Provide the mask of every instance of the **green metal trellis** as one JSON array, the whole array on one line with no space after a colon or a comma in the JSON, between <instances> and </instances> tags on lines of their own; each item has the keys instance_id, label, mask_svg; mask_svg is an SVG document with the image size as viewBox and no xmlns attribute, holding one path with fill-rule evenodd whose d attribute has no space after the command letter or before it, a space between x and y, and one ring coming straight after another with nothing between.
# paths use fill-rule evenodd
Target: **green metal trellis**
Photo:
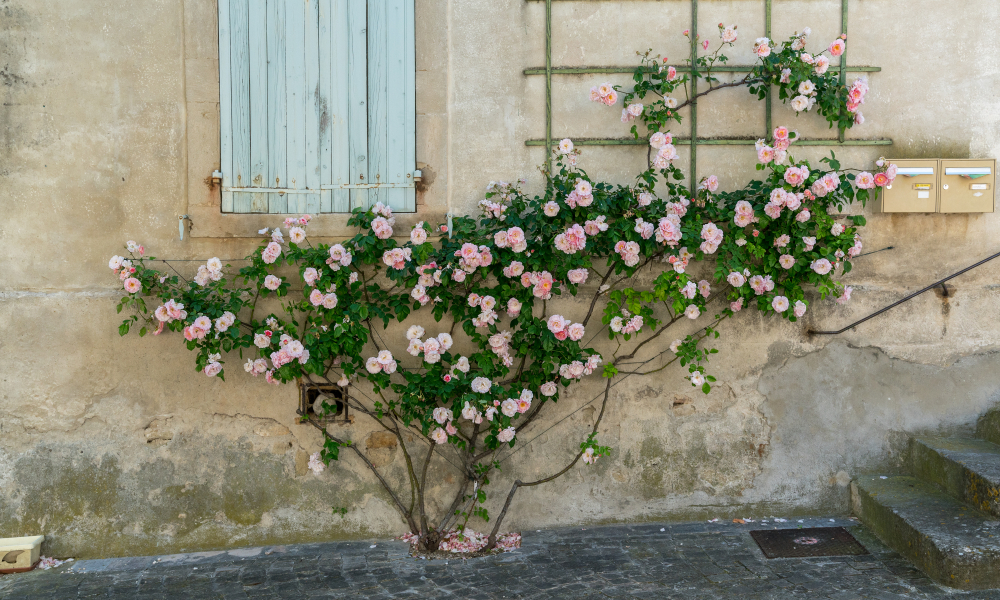
<instances>
[{"instance_id":1,"label":"green metal trellis","mask_svg":"<svg viewBox=\"0 0 1000 600\"><path fill-rule=\"evenodd\" d=\"M524 69L525 76L544 75L546 79L546 130L544 139L530 139L525 142L527 146L545 146L550 153L554 143L552 132L552 76L557 75L634 73L635 67L595 66L573 67L553 67L551 63L552 51L552 1L587 1L583 0L528 0L526 1L545 1L545 67ZM756 140L740 138L699 138L697 126L697 79L692 79L690 113L690 137L674 137L675 145L690 145L690 170L692 184L697 181L697 149L699 145L753 145ZM892 144L892 139L846 139L845 130L840 128L837 139L805 139L796 141L796 145L819 146L879 146ZM646 145L646 139L618 138L572 138L576 146L613 146ZM691 18L690 37L692 66L697 59L698 53L697 29L698 0L691 0ZM880 67L864 66L849 66L846 52L840 57L839 72L841 85L846 84L847 72L880 72ZM772 130L772 97L768 89L765 105L765 134L766 139ZM764 0L765 18L765 36L771 38L772 0ZM749 65L733 65L713 68L715 72L737 73L750 71L753 67ZM848 26L848 0L841 0L841 32L846 34ZM691 71L692 67L685 65L673 65L679 71ZM615 1L611 0L588 0L593 1Z\"/></svg>"}]
</instances>

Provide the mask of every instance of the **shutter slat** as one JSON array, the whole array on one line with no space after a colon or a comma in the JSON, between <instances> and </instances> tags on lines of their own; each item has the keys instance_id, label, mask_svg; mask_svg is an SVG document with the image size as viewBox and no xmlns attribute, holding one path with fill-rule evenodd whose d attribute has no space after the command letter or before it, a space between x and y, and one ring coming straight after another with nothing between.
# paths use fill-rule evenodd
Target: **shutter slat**
<instances>
[{"instance_id":1,"label":"shutter slat","mask_svg":"<svg viewBox=\"0 0 1000 600\"><path fill-rule=\"evenodd\" d=\"M385 167L382 177L385 183L406 184L412 179L405 176L405 132L404 128L406 99L405 56L406 37L405 32L404 0L386 0L386 138ZM389 188L384 191L384 202L395 211L402 211L405 207L405 188Z\"/></svg>"},{"instance_id":2,"label":"shutter slat","mask_svg":"<svg viewBox=\"0 0 1000 600\"><path fill-rule=\"evenodd\" d=\"M232 135L233 169L232 186L237 187L250 187L250 77L249 54L249 5L243 0L235 0L230 7L231 76L232 90ZM251 194L239 192L234 194L233 205L233 212L244 213L251 211Z\"/></svg>"},{"instance_id":3,"label":"shutter slat","mask_svg":"<svg viewBox=\"0 0 1000 600\"><path fill-rule=\"evenodd\" d=\"M349 142L349 104L350 98L349 75L350 28L348 18L348 0L330 0L328 14L329 30L329 43L323 45L330 48L326 65L322 67L324 73L329 73L329 128L329 135L324 138L329 144L329 159L324 159L324 165L329 164L331 169L330 178L324 183L332 185L342 185L351 183L351 150ZM336 212L351 212L351 195L348 189L333 189L331 196L331 211Z\"/></svg>"},{"instance_id":4,"label":"shutter slat","mask_svg":"<svg viewBox=\"0 0 1000 600\"><path fill-rule=\"evenodd\" d=\"M268 187L268 125L267 82L268 75L267 58L267 20L266 3L258 2L249 2L249 69L250 91L250 187ZM250 213L267 212L268 193L254 193L251 197Z\"/></svg>"},{"instance_id":5,"label":"shutter slat","mask_svg":"<svg viewBox=\"0 0 1000 600\"><path fill-rule=\"evenodd\" d=\"M319 43L320 111L320 186L330 186L332 181L332 142L331 121L333 108L332 104L332 78L331 59L333 47L332 33L333 29L332 14L335 2L328 0L321 0L318 8L319 12ZM323 190L321 196L320 213L328 213L332 211L331 200L331 190Z\"/></svg>"},{"instance_id":6,"label":"shutter slat","mask_svg":"<svg viewBox=\"0 0 1000 600\"><path fill-rule=\"evenodd\" d=\"M230 4L228 0L219 0L218 6L219 12L218 24L220 29L219 40L220 114L220 132L221 152L220 169L223 174L221 200L222 213L233 212L233 193L225 190L232 185L233 158L232 121L232 81Z\"/></svg>"},{"instance_id":7,"label":"shutter slat","mask_svg":"<svg viewBox=\"0 0 1000 600\"><path fill-rule=\"evenodd\" d=\"M367 11L366 0L348 0L349 41L348 62L349 97L348 101L349 109L347 116L349 131L349 148L350 184L368 183L368 139L367 58ZM351 189L351 208L368 206L368 189Z\"/></svg>"},{"instance_id":8,"label":"shutter slat","mask_svg":"<svg viewBox=\"0 0 1000 600\"><path fill-rule=\"evenodd\" d=\"M404 134L404 178L409 183L414 183L412 175L416 168L416 123L415 56L416 52L415 37L414 0L403 0L404 16L404 31L402 36L406 41L404 47L404 63L405 97L403 130ZM404 188L404 202L401 212L416 212L416 191L414 187Z\"/></svg>"},{"instance_id":9,"label":"shutter slat","mask_svg":"<svg viewBox=\"0 0 1000 600\"><path fill-rule=\"evenodd\" d=\"M305 28L303 0L289 0L286 4L286 36L287 134L288 178L287 187L291 189L305 189L306 181L306 131L305 116L306 110L305 87ZM287 212L294 213L305 212L305 194L288 194Z\"/></svg>"},{"instance_id":10,"label":"shutter slat","mask_svg":"<svg viewBox=\"0 0 1000 600\"><path fill-rule=\"evenodd\" d=\"M304 163L305 189L316 190L316 193L306 195L303 212L314 214L319 213L321 201L319 190L321 177L320 162L321 143L320 116L322 104L321 100L319 58L319 21L318 0L298 0L304 2L304 45L305 51L304 70L305 132L305 152Z\"/></svg>"},{"instance_id":11,"label":"shutter slat","mask_svg":"<svg viewBox=\"0 0 1000 600\"><path fill-rule=\"evenodd\" d=\"M372 184L385 182L387 162L387 70L386 1L368 2L368 101L369 105L368 116L369 127L368 146L368 179ZM379 202L387 203L386 189L373 188L369 196L369 205Z\"/></svg>"},{"instance_id":12,"label":"shutter slat","mask_svg":"<svg viewBox=\"0 0 1000 600\"><path fill-rule=\"evenodd\" d=\"M267 33L266 46L268 66L267 73L268 151L267 155L269 176L266 187L279 188L286 186L287 175L286 130L287 126L286 103L285 50L286 29L285 20L286 0L267 0ZM287 194L270 193L268 200L268 213L283 213L287 211Z\"/></svg>"}]
</instances>

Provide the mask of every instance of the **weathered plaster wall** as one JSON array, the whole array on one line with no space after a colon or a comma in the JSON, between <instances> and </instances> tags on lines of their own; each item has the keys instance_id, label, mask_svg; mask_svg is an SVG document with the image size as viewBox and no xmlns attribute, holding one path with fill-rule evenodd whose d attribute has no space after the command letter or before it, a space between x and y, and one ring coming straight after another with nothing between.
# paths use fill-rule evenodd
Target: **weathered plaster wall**
<instances>
[{"instance_id":1,"label":"weathered plaster wall","mask_svg":"<svg viewBox=\"0 0 1000 600\"><path fill-rule=\"evenodd\" d=\"M350 457L317 478L305 470L305 459L321 442L317 432L295 421L295 393L232 373L227 384L200 376L176 339L118 338L113 304L119 293L104 265L125 239L140 239L157 256L177 258L240 257L254 240L177 236L177 214L194 214L193 235L231 235L234 227L210 220L219 193L205 179L219 165L215 2L211 0L0 0L0 169L4 211L0 233L0 535L47 534L47 553L94 557L401 533L404 527L366 472ZM928 294L836 339L806 336L808 327L836 328L994 251L1000 220L996 215L868 215L866 249L892 249L858 260L849 278L855 298L848 307L818 302L798 324L778 323L748 312L725 324L715 371L721 383L707 396L691 391L676 369L615 384L601 439L616 451L592 468L578 468L554 484L520 491L511 514L510 528L618 520L848 511L846 483L861 471L899 468L907 432L965 429L998 398L997 265L987 265L954 281L948 296ZM522 76L522 69L543 64L543 3L417 0L418 76L418 157L425 174L418 218L473 210L488 180L527 177L534 188L543 152L522 142L544 134L544 79ZM1000 6L971 0L853 0L849 60L881 66L864 109L869 121L850 136L894 138L889 156L995 157L1000 149L1000 48L987 25L1000 17ZM677 60L684 56L688 2L554 2L554 65L632 64L635 50L652 48ZM550 419L525 432L497 482L497 493L513 478L547 474L563 463L595 416L593 385L561 400ZM555 136L623 135L616 111L587 101L587 89L604 78L570 75L554 81ZM702 135L760 135L764 111L740 90L726 90L702 102ZM839 33L839 0L775 3L775 38L809 24L816 45ZM748 62L750 41L763 31L761 1L702 0L700 29L710 32L719 21L740 23L741 41L732 62ZM635 148L586 149L582 164L595 176L627 183L645 154ZM717 173L728 187L753 177L753 158L745 149L703 148L700 174ZM341 429L394 478L402 477L400 452L359 422ZM775 123L791 123L805 135L829 135L820 122L776 106ZM879 154L874 149L846 148L837 154L848 164L869 165ZM443 460L436 467L446 487L452 467ZM563 313L580 318L587 308L576 304ZM346 516L332 515L331 507L349 507Z\"/></svg>"}]
</instances>

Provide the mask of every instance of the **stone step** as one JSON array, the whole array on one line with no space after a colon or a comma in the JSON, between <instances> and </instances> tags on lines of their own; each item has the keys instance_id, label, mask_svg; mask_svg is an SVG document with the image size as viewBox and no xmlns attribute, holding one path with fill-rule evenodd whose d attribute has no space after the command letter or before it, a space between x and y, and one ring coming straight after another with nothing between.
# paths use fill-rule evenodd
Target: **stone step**
<instances>
[{"instance_id":1,"label":"stone step","mask_svg":"<svg viewBox=\"0 0 1000 600\"><path fill-rule=\"evenodd\" d=\"M995 408L985 413L978 421L977 426L977 437L978 437L996 444L1000 445L1000 408Z\"/></svg>"},{"instance_id":2,"label":"stone step","mask_svg":"<svg viewBox=\"0 0 1000 600\"><path fill-rule=\"evenodd\" d=\"M994 516L1000 517L1000 447L987 441L976 439L952 437L912 437L911 446L912 475L937 485L958 499Z\"/></svg>"},{"instance_id":3,"label":"stone step","mask_svg":"<svg viewBox=\"0 0 1000 600\"><path fill-rule=\"evenodd\" d=\"M931 578L945 585L961 589L987 589L1000 587L1000 521L957 500L933 485L911 476L864 476L852 482L852 505L855 515L891 548L911 561Z\"/></svg>"}]
</instances>

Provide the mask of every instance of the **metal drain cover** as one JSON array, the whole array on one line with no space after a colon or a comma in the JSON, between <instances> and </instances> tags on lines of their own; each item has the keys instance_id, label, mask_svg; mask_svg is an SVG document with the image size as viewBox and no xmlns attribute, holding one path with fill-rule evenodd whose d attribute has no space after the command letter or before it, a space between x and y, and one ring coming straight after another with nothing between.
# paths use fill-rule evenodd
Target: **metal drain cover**
<instances>
[{"instance_id":1,"label":"metal drain cover","mask_svg":"<svg viewBox=\"0 0 1000 600\"><path fill-rule=\"evenodd\" d=\"M756 530L749 532L767 558L788 558L857 555L869 554L867 550L843 527L763 530Z\"/></svg>"}]
</instances>

